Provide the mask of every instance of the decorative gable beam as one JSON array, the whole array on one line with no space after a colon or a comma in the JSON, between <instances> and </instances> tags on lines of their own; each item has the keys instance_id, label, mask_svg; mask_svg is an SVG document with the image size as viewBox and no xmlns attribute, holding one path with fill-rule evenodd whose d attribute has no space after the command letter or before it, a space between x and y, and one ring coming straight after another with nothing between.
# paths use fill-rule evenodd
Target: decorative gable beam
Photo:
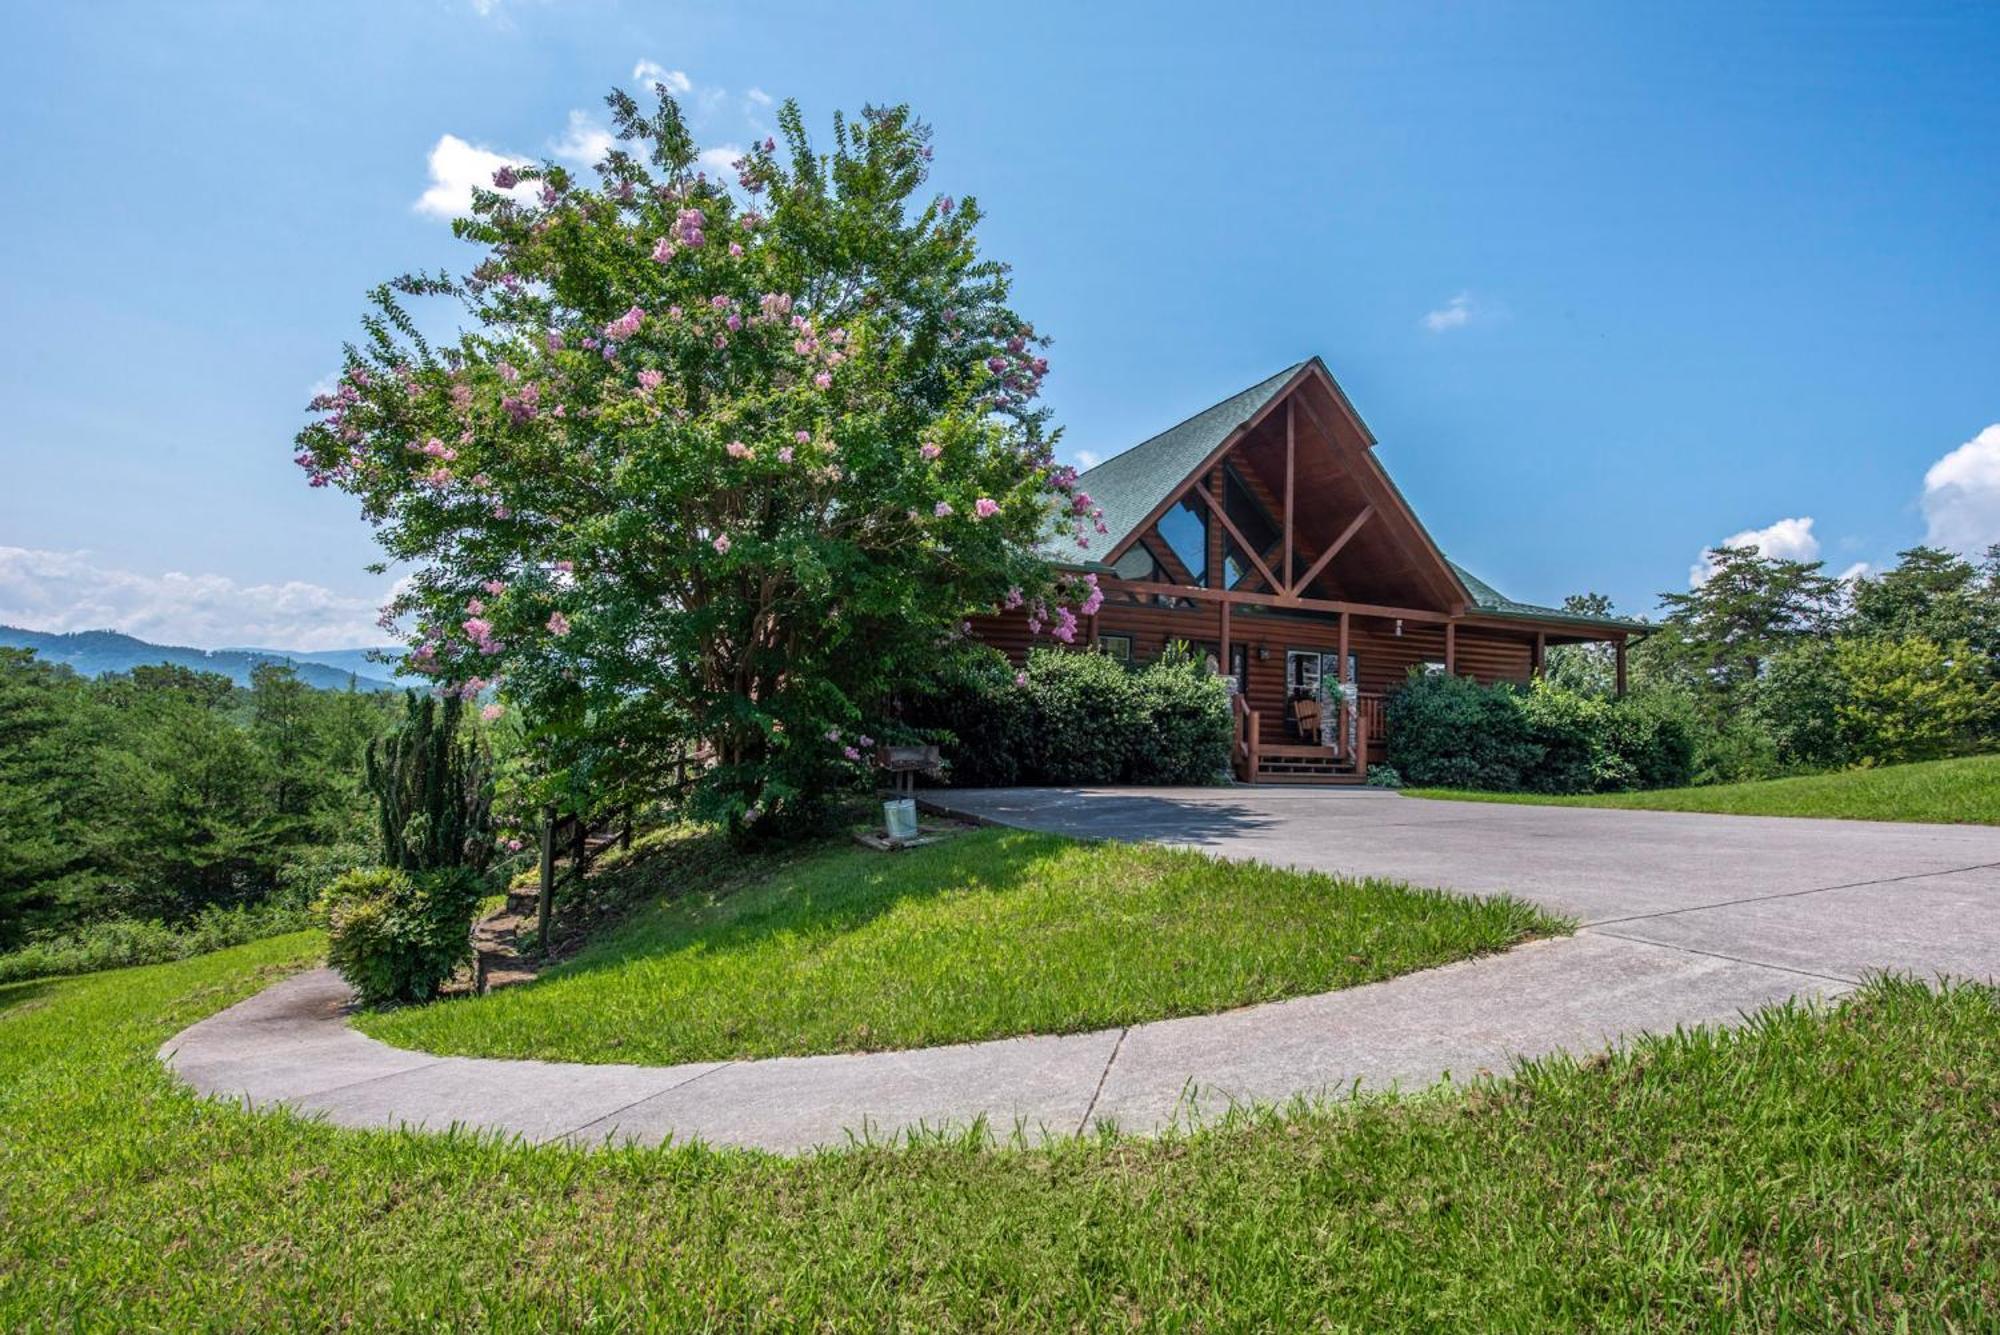
<instances>
[{"instance_id":1,"label":"decorative gable beam","mask_svg":"<svg viewBox=\"0 0 2000 1335\"><path fill-rule=\"evenodd\" d=\"M1285 592L1283 587L1249 541L1243 535L1227 514L1224 505L1213 496L1207 487L1194 488L1193 494L1201 496L1214 516L1253 564L1257 571L1274 591Z\"/></svg>"},{"instance_id":2,"label":"decorative gable beam","mask_svg":"<svg viewBox=\"0 0 2000 1335\"><path fill-rule=\"evenodd\" d=\"M1286 400L1285 469L1282 530L1283 544L1283 567L1288 582L1294 572L1294 503L1295 481L1295 395L1288 395ZM1273 581L1273 587L1288 595L1296 592L1296 588L1290 584Z\"/></svg>"},{"instance_id":3,"label":"decorative gable beam","mask_svg":"<svg viewBox=\"0 0 2000 1335\"><path fill-rule=\"evenodd\" d=\"M1364 507L1300 578L1286 593L1295 595L1309 587L1313 580L1376 513L1372 502Z\"/></svg>"}]
</instances>

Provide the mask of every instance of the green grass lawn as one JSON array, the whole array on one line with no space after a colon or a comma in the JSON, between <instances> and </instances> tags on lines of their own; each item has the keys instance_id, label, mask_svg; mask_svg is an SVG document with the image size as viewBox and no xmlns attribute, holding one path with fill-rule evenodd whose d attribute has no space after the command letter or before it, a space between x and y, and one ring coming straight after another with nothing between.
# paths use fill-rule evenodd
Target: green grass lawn
<instances>
[{"instance_id":1,"label":"green grass lawn","mask_svg":"<svg viewBox=\"0 0 2000 1335\"><path fill-rule=\"evenodd\" d=\"M2000 825L2000 754L1728 785L1563 797L1434 789L1408 789L1410 796L1442 799L1704 812L1731 814Z\"/></svg>"},{"instance_id":2,"label":"green grass lawn","mask_svg":"<svg viewBox=\"0 0 2000 1335\"><path fill-rule=\"evenodd\" d=\"M316 957L322 943L303 933L168 965L0 987L0 1329L1002 1329L1895 1329L1994 1329L2000 1322L2000 1000L1987 990L1878 985L1829 1015L1783 1008L1738 1035L1694 1033L1648 1041L1610 1060L1541 1063L1511 1085L1269 1117L1157 1142L1089 1138L1046 1149L978 1149L963 1141L844 1151L796 1160L686 1148L589 1152L417 1134L358 1133L197 1099L155 1064L154 1048L177 1030Z\"/></svg>"},{"instance_id":3,"label":"green grass lawn","mask_svg":"<svg viewBox=\"0 0 2000 1335\"><path fill-rule=\"evenodd\" d=\"M1020 1034L1070 1032L1231 1007L1371 982L1565 930L1567 925L1516 899L1466 897L1216 860L1191 852L987 829L890 856L844 843L739 868L715 839L684 828L661 832L653 857L634 860L624 875L654 878L653 905L529 986L363 1017L360 1027L388 1042L437 1052L595 1062L653 1063L913 1047Z\"/></svg>"}]
</instances>

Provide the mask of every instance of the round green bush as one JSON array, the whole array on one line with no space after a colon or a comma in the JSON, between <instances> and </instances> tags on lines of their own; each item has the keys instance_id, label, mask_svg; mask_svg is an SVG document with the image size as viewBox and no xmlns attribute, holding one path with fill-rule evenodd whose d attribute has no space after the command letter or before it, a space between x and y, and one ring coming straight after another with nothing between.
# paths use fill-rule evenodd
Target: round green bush
<instances>
[{"instance_id":1,"label":"round green bush","mask_svg":"<svg viewBox=\"0 0 2000 1335\"><path fill-rule=\"evenodd\" d=\"M467 867L412 874L392 868L352 871L329 886L320 904L329 938L328 963L354 987L366 1005L430 1000L451 975L471 958L470 925L485 886L481 877Z\"/></svg>"}]
</instances>

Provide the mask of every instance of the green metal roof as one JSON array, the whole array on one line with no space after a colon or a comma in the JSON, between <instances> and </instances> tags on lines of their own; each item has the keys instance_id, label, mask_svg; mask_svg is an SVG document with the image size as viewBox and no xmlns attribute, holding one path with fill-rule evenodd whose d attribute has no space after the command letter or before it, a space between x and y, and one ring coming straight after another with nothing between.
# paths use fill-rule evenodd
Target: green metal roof
<instances>
[{"instance_id":1,"label":"green metal roof","mask_svg":"<svg viewBox=\"0 0 2000 1335\"><path fill-rule=\"evenodd\" d=\"M1528 619L1561 621L1584 627L1634 629L1645 628L1648 624L1631 618L1593 616L1521 602L1509 598L1455 562L1447 560L1454 574L1465 588L1474 608L1483 614Z\"/></svg>"},{"instance_id":2,"label":"green metal roof","mask_svg":"<svg viewBox=\"0 0 2000 1335\"><path fill-rule=\"evenodd\" d=\"M1197 468L1230 434L1264 407L1305 363L1294 365L1199 412L1175 426L1096 465L1082 474L1077 484L1102 511L1108 535L1091 535L1090 553L1077 550L1073 540L1059 531L1044 542L1045 555L1069 563L1113 550L1141 523L1173 488Z\"/></svg>"},{"instance_id":3,"label":"green metal roof","mask_svg":"<svg viewBox=\"0 0 2000 1335\"><path fill-rule=\"evenodd\" d=\"M1102 511L1108 534L1091 536L1091 549L1079 550L1068 534L1057 530L1043 544L1044 555L1071 568L1106 570L1101 559L1127 538L1173 490L1239 427L1256 415L1314 358L1299 362L1207 408L1172 427L1108 459L1081 474L1077 484ZM1448 558L1446 564L1464 589L1471 605L1482 614L1573 623L1580 627L1638 629L1647 624L1626 618L1588 616L1512 600Z\"/></svg>"}]
</instances>

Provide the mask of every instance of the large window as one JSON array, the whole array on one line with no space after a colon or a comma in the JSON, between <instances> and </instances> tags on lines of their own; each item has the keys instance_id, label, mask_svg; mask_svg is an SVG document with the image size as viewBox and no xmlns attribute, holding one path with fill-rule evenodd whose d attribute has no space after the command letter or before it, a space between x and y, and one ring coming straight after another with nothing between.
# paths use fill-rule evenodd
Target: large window
<instances>
[{"instance_id":1,"label":"large window","mask_svg":"<svg viewBox=\"0 0 2000 1335\"><path fill-rule=\"evenodd\" d=\"M1233 469L1224 468L1224 510L1231 521L1260 558L1277 543L1281 535L1279 529ZM1252 563L1231 538L1226 544L1226 578L1228 587L1236 588L1249 579L1261 579Z\"/></svg>"},{"instance_id":2,"label":"large window","mask_svg":"<svg viewBox=\"0 0 2000 1335\"><path fill-rule=\"evenodd\" d=\"M1167 511L1158 522L1158 531L1173 553L1191 574L1193 584L1204 587L1207 583L1208 517L1205 504L1197 498L1188 496Z\"/></svg>"}]
</instances>

